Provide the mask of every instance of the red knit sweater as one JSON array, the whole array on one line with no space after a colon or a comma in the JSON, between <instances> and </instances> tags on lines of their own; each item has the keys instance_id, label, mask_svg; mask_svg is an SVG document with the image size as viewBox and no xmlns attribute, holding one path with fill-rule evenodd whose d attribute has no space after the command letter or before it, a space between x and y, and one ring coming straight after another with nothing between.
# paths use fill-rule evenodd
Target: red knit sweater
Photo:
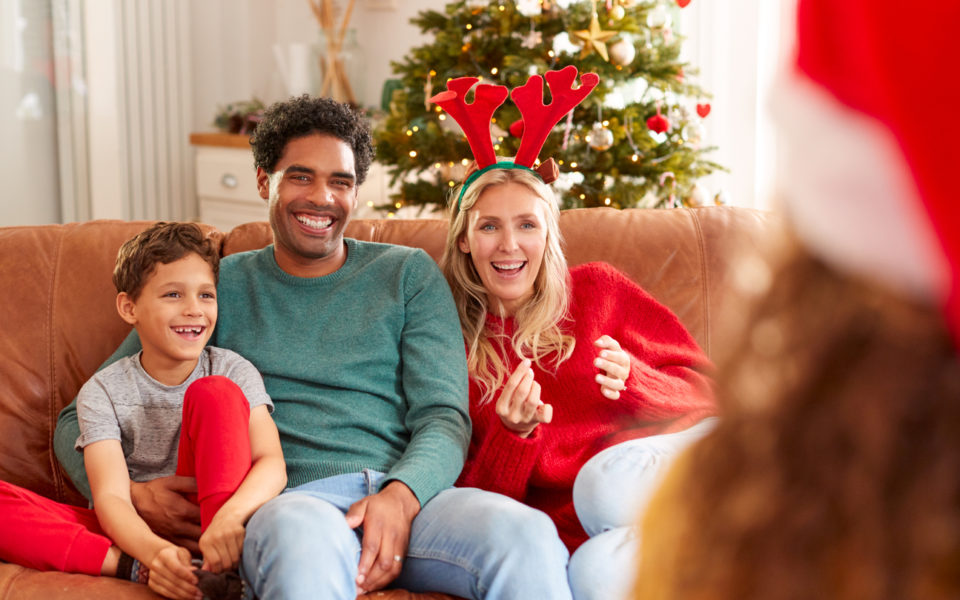
<instances>
[{"instance_id":1,"label":"red knit sweater","mask_svg":"<svg viewBox=\"0 0 960 600\"><path fill-rule=\"evenodd\" d=\"M539 425L526 440L505 429L495 411L495 398L480 406L481 388L471 379L470 404L473 432L468 458L457 485L499 492L546 512L555 522L561 537L571 552L588 538L573 509L572 490L575 477L584 463L598 452L617 443L645 436L682 430L716 412L709 381L702 373L710 369L709 361L675 315L621 273L606 263L589 263L571 269L571 303L569 313L576 342L572 356L559 367L556 374L534 367L535 380L541 385L541 400L553 406L552 423ZM615 402L604 397L593 377L600 371L592 364L600 350L592 343L604 334L612 336L631 356L631 372L626 382L627 388ZM511 336L515 329L515 322L488 315L488 326ZM521 359L512 355L503 357L511 373Z\"/></svg>"}]
</instances>

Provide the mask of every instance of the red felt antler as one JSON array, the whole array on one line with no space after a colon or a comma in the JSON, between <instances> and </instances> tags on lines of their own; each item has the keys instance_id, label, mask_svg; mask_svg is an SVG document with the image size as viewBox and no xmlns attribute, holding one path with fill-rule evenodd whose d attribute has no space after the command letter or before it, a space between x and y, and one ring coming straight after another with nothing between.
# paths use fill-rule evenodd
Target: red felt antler
<instances>
[{"instance_id":1,"label":"red felt antler","mask_svg":"<svg viewBox=\"0 0 960 600\"><path fill-rule=\"evenodd\" d=\"M490 133L490 126L493 113L506 99L508 94L507 87L500 85L482 84L477 86L473 103L469 104L465 102L466 94L479 79L474 77L463 77L451 80L447 84L447 90L432 97L429 101L440 106L455 119L464 131L473 154L479 168L483 168L497 162Z\"/></svg>"},{"instance_id":2,"label":"red felt antler","mask_svg":"<svg viewBox=\"0 0 960 600\"><path fill-rule=\"evenodd\" d=\"M552 97L551 104L543 105L543 79L539 75L530 77L526 84L513 90L511 96L521 113L524 125L522 140L514 162L523 166L532 167L551 130L567 113L581 102L599 83L599 76L594 73L583 73L580 88L572 89L578 73L576 66L570 65L559 71L547 71L546 78Z\"/></svg>"}]
</instances>

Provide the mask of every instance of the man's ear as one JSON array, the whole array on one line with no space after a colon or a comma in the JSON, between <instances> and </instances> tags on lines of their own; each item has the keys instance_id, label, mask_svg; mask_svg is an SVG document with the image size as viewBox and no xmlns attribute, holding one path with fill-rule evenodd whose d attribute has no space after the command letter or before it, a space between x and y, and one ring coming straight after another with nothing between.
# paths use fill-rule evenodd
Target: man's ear
<instances>
[{"instance_id":1,"label":"man's ear","mask_svg":"<svg viewBox=\"0 0 960 600\"><path fill-rule=\"evenodd\" d=\"M470 254L470 249L466 234L461 234L458 239L457 243L460 250L465 254Z\"/></svg>"},{"instance_id":2,"label":"man's ear","mask_svg":"<svg viewBox=\"0 0 960 600\"><path fill-rule=\"evenodd\" d=\"M260 197L265 200L269 200L269 194L270 174L265 171L262 167L257 167L256 175L257 181L257 186Z\"/></svg>"},{"instance_id":3,"label":"man's ear","mask_svg":"<svg viewBox=\"0 0 960 600\"><path fill-rule=\"evenodd\" d=\"M116 301L117 309L120 316L124 321L131 325L136 325L137 321L135 314L135 303L129 294L125 292L120 292L117 296Z\"/></svg>"}]
</instances>

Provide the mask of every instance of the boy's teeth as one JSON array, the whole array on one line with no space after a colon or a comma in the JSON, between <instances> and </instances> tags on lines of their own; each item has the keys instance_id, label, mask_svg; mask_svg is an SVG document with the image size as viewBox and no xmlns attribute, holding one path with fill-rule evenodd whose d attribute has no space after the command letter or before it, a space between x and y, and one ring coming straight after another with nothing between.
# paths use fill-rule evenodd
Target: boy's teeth
<instances>
[{"instance_id":1,"label":"boy's teeth","mask_svg":"<svg viewBox=\"0 0 960 600\"><path fill-rule=\"evenodd\" d=\"M175 332L180 333L192 333L199 334L202 332L203 328L199 326L193 327L174 327Z\"/></svg>"},{"instance_id":2,"label":"boy's teeth","mask_svg":"<svg viewBox=\"0 0 960 600\"><path fill-rule=\"evenodd\" d=\"M296 215L296 219L300 222L310 227L320 229L328 227L332 222L332 218L328 217L322 218L313 218L303 215Z\"/></svg>"}]
</instances>

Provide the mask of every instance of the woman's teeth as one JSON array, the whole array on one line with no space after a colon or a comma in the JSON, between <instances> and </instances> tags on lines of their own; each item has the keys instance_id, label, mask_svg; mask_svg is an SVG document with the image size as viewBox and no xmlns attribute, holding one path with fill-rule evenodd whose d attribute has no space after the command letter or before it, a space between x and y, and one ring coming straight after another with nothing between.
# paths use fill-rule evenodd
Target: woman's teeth
<instances>
[{"instance_id":1,"label":"woman's teeth","mask_svg":"<svg viewBox=\"0 0 960 600\"><path fill-rule=\"evenodd\" d=\"M514 271L519 269L523 267L526 263L525 261L521 261L517 262L492 263L492 266L498 271Z\"/></svg>"}]
</instances>

